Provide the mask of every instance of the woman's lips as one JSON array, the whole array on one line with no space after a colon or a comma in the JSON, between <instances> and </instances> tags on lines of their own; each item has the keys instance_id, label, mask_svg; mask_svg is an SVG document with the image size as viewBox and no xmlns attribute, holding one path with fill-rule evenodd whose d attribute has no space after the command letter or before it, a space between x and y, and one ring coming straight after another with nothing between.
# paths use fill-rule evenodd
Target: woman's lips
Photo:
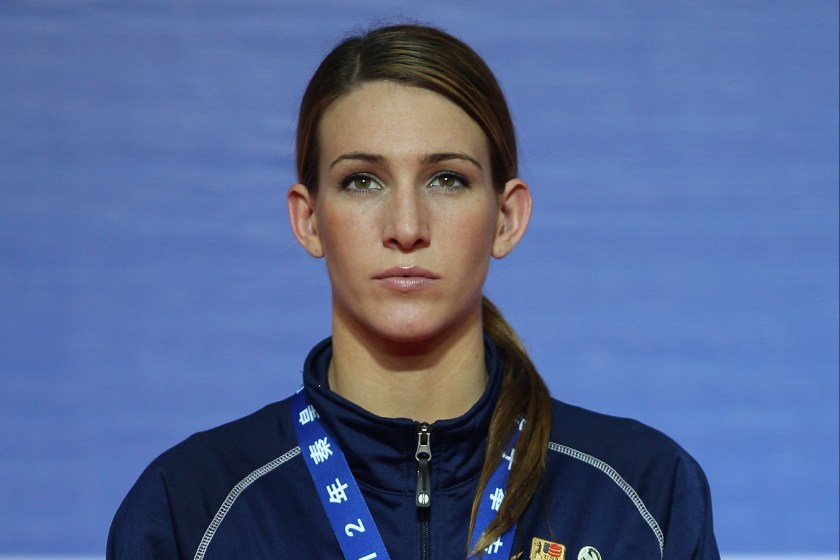
<instances>
[{"instance_id":1,"label":"woman's lips","mask_svg":"<svg viewBox=\"0 0 840 560\"><path fill-rule=\"evenodd\" d=\"M426 269L416 266L397 266L389 268L378 273L374 276L374 280L386 287L401 292L408 292L421 290L435 283L440 277L436 274Z\"/></svg>"}]
</instances>

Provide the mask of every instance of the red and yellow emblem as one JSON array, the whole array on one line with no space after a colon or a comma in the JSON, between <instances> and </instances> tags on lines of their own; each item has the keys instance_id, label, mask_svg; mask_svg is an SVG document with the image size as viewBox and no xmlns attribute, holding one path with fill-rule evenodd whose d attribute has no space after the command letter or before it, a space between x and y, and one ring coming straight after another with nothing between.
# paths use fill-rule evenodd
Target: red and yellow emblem
<instances>
[{"instance_id":1,"label":"red and yellow emblem","mask_svg":"<svg viewBox=\"0 0 840 560\"><path fill-rule=\"evenodd\" d=\"M533 537L530 555L530 560L565 560L565 554L566 548L564 545L546 540Z\"/></svg>"}]
</instances>

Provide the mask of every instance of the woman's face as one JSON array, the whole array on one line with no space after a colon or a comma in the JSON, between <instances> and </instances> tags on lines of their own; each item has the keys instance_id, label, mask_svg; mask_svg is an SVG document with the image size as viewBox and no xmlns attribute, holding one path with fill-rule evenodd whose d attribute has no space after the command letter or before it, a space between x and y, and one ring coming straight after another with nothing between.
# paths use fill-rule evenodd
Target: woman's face
<instances>
[{"instance_id":1,"label":"woman's face","mask_svg":"<svg viewBox=\"0 0 840 560\"><path fill-rule=\"evenodd\" d=\"M336 100L323 115L318 132L321 146L317 197L306 199L311 211L307 225L309 236L303 243L312 254L325 257L332 288L333 329L347 329L363 336L372 335L393 341L416 342L459 331L480 321L481 292L492 252L500 256L512 247L496 241L505 226L504 196L493 190L487 138L477 124L453 102L428 90L385 82L370 82Z\"/></svg>"}]
</instances>

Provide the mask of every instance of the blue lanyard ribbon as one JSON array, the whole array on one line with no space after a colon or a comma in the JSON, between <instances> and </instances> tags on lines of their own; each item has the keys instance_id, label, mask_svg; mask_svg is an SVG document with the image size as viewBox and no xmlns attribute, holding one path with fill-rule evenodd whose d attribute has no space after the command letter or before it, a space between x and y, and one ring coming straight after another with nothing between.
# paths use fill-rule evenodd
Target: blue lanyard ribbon
<instances>
[{"instance_id":1,"label":"blue lanyard ribbon","mask_svg":"<svg viewBox=\"0 0 840 560\"><path fill-rule=\"evenodd\" d=\"M346 560L384 560L389 558L379 531L338 444L326 431L320 421L318 414L307 398L302 387L291 399L291 413L301 452L316 487L317 492ZM514 451L513 446L518 435L517 431L503 454L499 467L492 474L485 489L477 515L476 528L489 526L504 498L510 467L513 461ZM509 558L515 531L515 525L485 549L485 555L494 558ZM475 546L481 535L480 531L473 537L471 547Z\"/></svg>"},{"instance_id":2,"label":"blue lanyard ribbon","mask_svg":"<svg viewBox=\"0 0 840 560\"><path fill-rule=\"evenodd\" d=\"M482 500L477 512L475 527L489 527L505 496L510 469L513 463L515 451L514 445L524 424L523 420L507 445L499 465L491 475L483 491ZM515 534L517 524L514 524L484 550L485 556L505 559L509 558ZM471 543L471 550L474 549L483 533L479 532L474 532Z\"/></svg>"}]
</instances>

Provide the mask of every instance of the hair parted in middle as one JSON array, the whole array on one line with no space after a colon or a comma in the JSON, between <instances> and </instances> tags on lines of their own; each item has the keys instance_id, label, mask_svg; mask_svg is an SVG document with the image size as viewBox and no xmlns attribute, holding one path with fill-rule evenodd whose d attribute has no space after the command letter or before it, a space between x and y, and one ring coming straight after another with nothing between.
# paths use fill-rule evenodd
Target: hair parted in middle
<instances>
[{"instance_id":1,"label":"hair parted in middle","mask_svg":"<svg viewBox=\"0 0 840 560\"><path fill-rule=\"evenodd\" d=\"M325 111L338 99L367 83L381 81L416 87L438 93L458 106L481 127L488 141L493 185L497 192L502 192L507 181L518 176L517 147L514 127L504 95L490 68L474 50L458 39L436 28L422 25L404 24L377 28L342 41L325 58L315 72L302 98L297 130L296 149L298 181L317 196L320 151L319 126ZM467 551L470 556L481 556L485 548L517 522L537 490L545 465L551 420L551 403L548 390L517 335L498 309L484 296L482 302L483 329L498 348L505 365L502 385L490 425L485 459L472 509L469 529L470 535L474 531L479 501L491 475L502 459L502 451L523 418L526 422L517 441L505 499L491 524L487 527L474 549Z\"/></svg>"}]
</instances>

